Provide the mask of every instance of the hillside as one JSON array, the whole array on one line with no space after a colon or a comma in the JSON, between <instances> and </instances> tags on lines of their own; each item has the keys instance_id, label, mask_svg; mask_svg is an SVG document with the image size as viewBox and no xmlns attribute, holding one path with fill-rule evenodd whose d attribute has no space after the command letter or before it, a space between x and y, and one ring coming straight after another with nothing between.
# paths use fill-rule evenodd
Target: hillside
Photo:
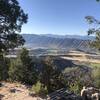
<instances>
[{"instance_id":1,"label":"hillside","mask_svg":"<svg viewBox=\"0 0 100 100\"><path fill-rule=\"evenodd\" d=\"M25 46L29 48L44 48L59 49L66 49L68 50L73 49L77 49L87 51L91 51L91 48L89 46L89 44L88 44L91 38L91 37L89 38L88 36L86 39L86 36L68 36L70 35L63 37L65 36L60 36L56 35L58 36L53 35L49 36L51 35L41 35L27 34L23 34L23 36L26 41L26 42Z\"/></svg>"}]
</instances>

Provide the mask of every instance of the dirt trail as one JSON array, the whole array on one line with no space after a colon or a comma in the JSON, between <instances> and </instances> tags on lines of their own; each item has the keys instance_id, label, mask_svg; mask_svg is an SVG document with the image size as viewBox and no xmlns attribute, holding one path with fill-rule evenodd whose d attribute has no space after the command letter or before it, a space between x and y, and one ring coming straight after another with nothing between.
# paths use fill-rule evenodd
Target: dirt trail
<instances>
[{"instance_id":1,"label":"dirt trail","mask_svg":"<svg viewBox=\"0 0 100 100\"><path fill-rule=\"evenodd\" d=\"M3 86L1 87L0 88L0 97L1 99L0 100L43 100L38 97L35 97L29 96L29 90L25 87L27 86L16 83L7 83L3 82ZM14 90L15 90L15 91L14 92ZM11 91L12 91L12 92L11 93Z\"/></svg>"}]
</instances>

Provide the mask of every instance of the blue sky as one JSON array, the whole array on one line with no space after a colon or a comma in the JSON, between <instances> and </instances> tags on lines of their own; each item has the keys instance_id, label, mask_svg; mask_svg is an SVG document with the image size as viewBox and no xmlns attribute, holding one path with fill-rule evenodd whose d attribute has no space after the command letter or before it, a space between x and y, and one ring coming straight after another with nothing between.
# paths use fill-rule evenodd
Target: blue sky
<instances>
[{"instance_id":1,"label":"blue sky","mask_svg":"<svg viewBox=\"0 0 100 100\"><path fill-rule=\"evenodd\" d=\"M41 34L52 34L65 35L69 34L70 35L76 34L77 35L86 35L88 30L89 26L86 21L84 16L91 15L97 18L98 19L100 19L100 1L99 3L94 0L18 0L20 4L20 5L28 15L29 16L28 23L22 27L22 33L26 33Z\"/></svg>"}]
</instances>

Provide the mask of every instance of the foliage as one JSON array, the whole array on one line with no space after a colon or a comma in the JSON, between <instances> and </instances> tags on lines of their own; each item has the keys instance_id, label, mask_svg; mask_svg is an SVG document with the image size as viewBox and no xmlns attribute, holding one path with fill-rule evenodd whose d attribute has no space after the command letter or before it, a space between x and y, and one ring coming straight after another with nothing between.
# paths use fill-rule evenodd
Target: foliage
<instances>
[{"instance_id":1,"label":"foliage","mask_svg":"<svg viewBox=\"0 0 100 100\"><path fill-rule=\"evenodd\" d=\"M100 0L96 0L98 3Z\"/></svg>"},{"instance_id":2,"label":"foliage","mask_svg":"<svg viewBox=\"0 0 100 100\"><path fill-rule=\"evenodd\" d=\"M92 63L89 65L93 68L97 68L100 67L100 64L98 63Z\"/></svg>"},{"instance_id":3,"label":"foliage","mask_svg":"<svg viewBox=\"0 0 100 100\"><path fill-rule=\"evenodd\" d=\"M81 82L79 78L78 80L73 83L69 85L69 90L75 93L76 94L80 94L80 92L82 89L83 88L83 84Z\"/></svg>"},{"instance_id":4,"label":"foliage","mask_svg":"<svg viewBox=\"0 0 100 100\"><path fill-rule=\"evenodd\" d=\"M94 34L95 36L95 40L94 40L90 43L92 47L94 47L98 49L99 51L100 49L100 21L99 21L92 16L87 16L85 17L87 21L87 22L93 26L93 27L88 30L88 35Z\"/></svg>"},{"instance_id":5,"label":"foliage","mask_svg":"<svg viewBox=\"0 0 100 100\"><path fill-rule=\"evenodd\" d=\"M27 14L24 13L24 12L19 5L18 1L16 0L0 0L0 52L2 52L9 49L9 48L13 48L23 44L25 42L21 35L18 34L21 30L22 25L27 22Z\"/></svg>"},{"instance_id":6,"label":"foliage","mask_svg":"<svg viewBox=\"0 0 100 100\"><path fill-rule=\"evenodd\" d=\"M24 81L25 79L26 83L35 84L36 83L38 78L37 77L37 68L36 68L34 63L32 59L29 55L29 51L27 49L23 48L21 53L20 54L20 58L23 65L23 67L25 71L25 75L26 74Z\"/></svg>"},{"instance_id":7,"label":"foliage","mask_svg":"<svg viewBox=\"0 0 100 100\"><path fill-rule=\"evenodd\" d=\"M37 95L38 94L41 88L41 83L39 81L34 85L33 85L30 91L34 91Z\"/></svg>"},{"instance_id":8,"label":"foliage","mask_svg":"<svg viewBox=\"0 0 100 100\"><path fill-rule=\"evenodd\" d=\"M32 60L29 56L29 54L28 49L27 51L24 47L21 52L19 57L17 59L11 60L11 64L9 70L9 76L12 81L21 81L22 83L26 83L31 85L36 83L37 81L37 72L34 66L34 62Z\"/></svg>"},{"instance_id":9,"label":"foliage","mask_svg":"<svg viewBox=\"0 0 100 100\"><path fill-rule=\"evenodd\" d=\"M92 75L93 73L94 85L99 88L100 86L100 67L96 68L94 68L93 72Z\"/></svg>"},{"instance_id":10,"label":"foliage","mask_svg":"<svg viewBox=\"0 0 100 100\"><path fill-rule=\"evenodd\" d=\"M14 60L16 59L11 59L10 62L9 73L8 71L9 75L9 79L13 81L22 81L23 77L24 77L24 73L21 61L18 59Z\"/></svg>"},{"instance_id":11,"label":"foliage","mask_svg":"<svg viewBox=\"0 0 100 100\"><path fill-rule=\"evenodd\" d=\"M77 70L79 68L77 67L67 67L69 68L65 68L63 72L64 73L69 73Z\"/></svg>"},{"instance_id":12,"label":"foliage","mask_svg":"<svg viewBox=\"0 0 100 100\"><path fill-rule=\"evenodd\" d=\"M92 80L91 70L87 70L91 68L86 67L82 65L83 66L75 66L71 68L70 67L65 69L63 72L64 80L68 82L66 84L70 91L75 92L73 93L79 94L83 86L91 86L93 84L93 80L92 82L93 78Z\"/></svg>"},{"instance_id":13,"label":"foliage","mask_svg":"<svg viewBox=\"0 0 100 100\"><path fill-rule=\"evenodd\" d=\"M41 83L39 81L34 85L33 85L30 91L30 92L34 91L36 94L40 95L44 96L42 95L47 95L48 91L47 92L47 88L43 88Z\"/></svg>"},{"instance_id":14,"label":"foliage","mask_svg":"<svg viewBox=\"0 0 100 100\"><path fill-rule=\"evenodd\" d=\"M0 56L0 80L7 80L8 76L8 59L7 59L2 56Z\"/></svg>"},{"instance_id":15,"label":"foliage","mask_svg":"<svg viewBox=\"0 0 100 100\"><path fill-rule=\"evenodd\" d=\"M57 67L52 64L53 60L50 58L45 58L47 59L43 61L43 65L44 64L42 69L40 77L40 81L42 85L43 88L47 87L47 89L49 93L61 88L65 86L66 85L62 82L64 82L62 77L60 76L62 76L61 73L57 68Z\"/></svg>"}]
</instances>

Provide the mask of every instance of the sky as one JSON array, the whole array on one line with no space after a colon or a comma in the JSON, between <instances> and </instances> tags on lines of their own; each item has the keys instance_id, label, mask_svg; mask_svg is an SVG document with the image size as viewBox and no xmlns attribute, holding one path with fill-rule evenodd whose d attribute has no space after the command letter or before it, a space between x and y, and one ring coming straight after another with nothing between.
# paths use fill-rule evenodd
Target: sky
<instances>
[{"instance_id":1,"label":"sky","mask_svg":"<svg viewBox=\"0 0 100 100\"><path fill-rule=\"evenodd\" d=\"M28 14L28 23L24 25L23 25L21 34L22 33L39 34L49 34L66 35L86 35L88 30L89 26L85 19L85 16L89 16L87 15L93 16L98 19L100 19L100 2L96 2L96 0L18 0L20 5L24 11L24 12Z\"/></svg>"}]
</instances>

